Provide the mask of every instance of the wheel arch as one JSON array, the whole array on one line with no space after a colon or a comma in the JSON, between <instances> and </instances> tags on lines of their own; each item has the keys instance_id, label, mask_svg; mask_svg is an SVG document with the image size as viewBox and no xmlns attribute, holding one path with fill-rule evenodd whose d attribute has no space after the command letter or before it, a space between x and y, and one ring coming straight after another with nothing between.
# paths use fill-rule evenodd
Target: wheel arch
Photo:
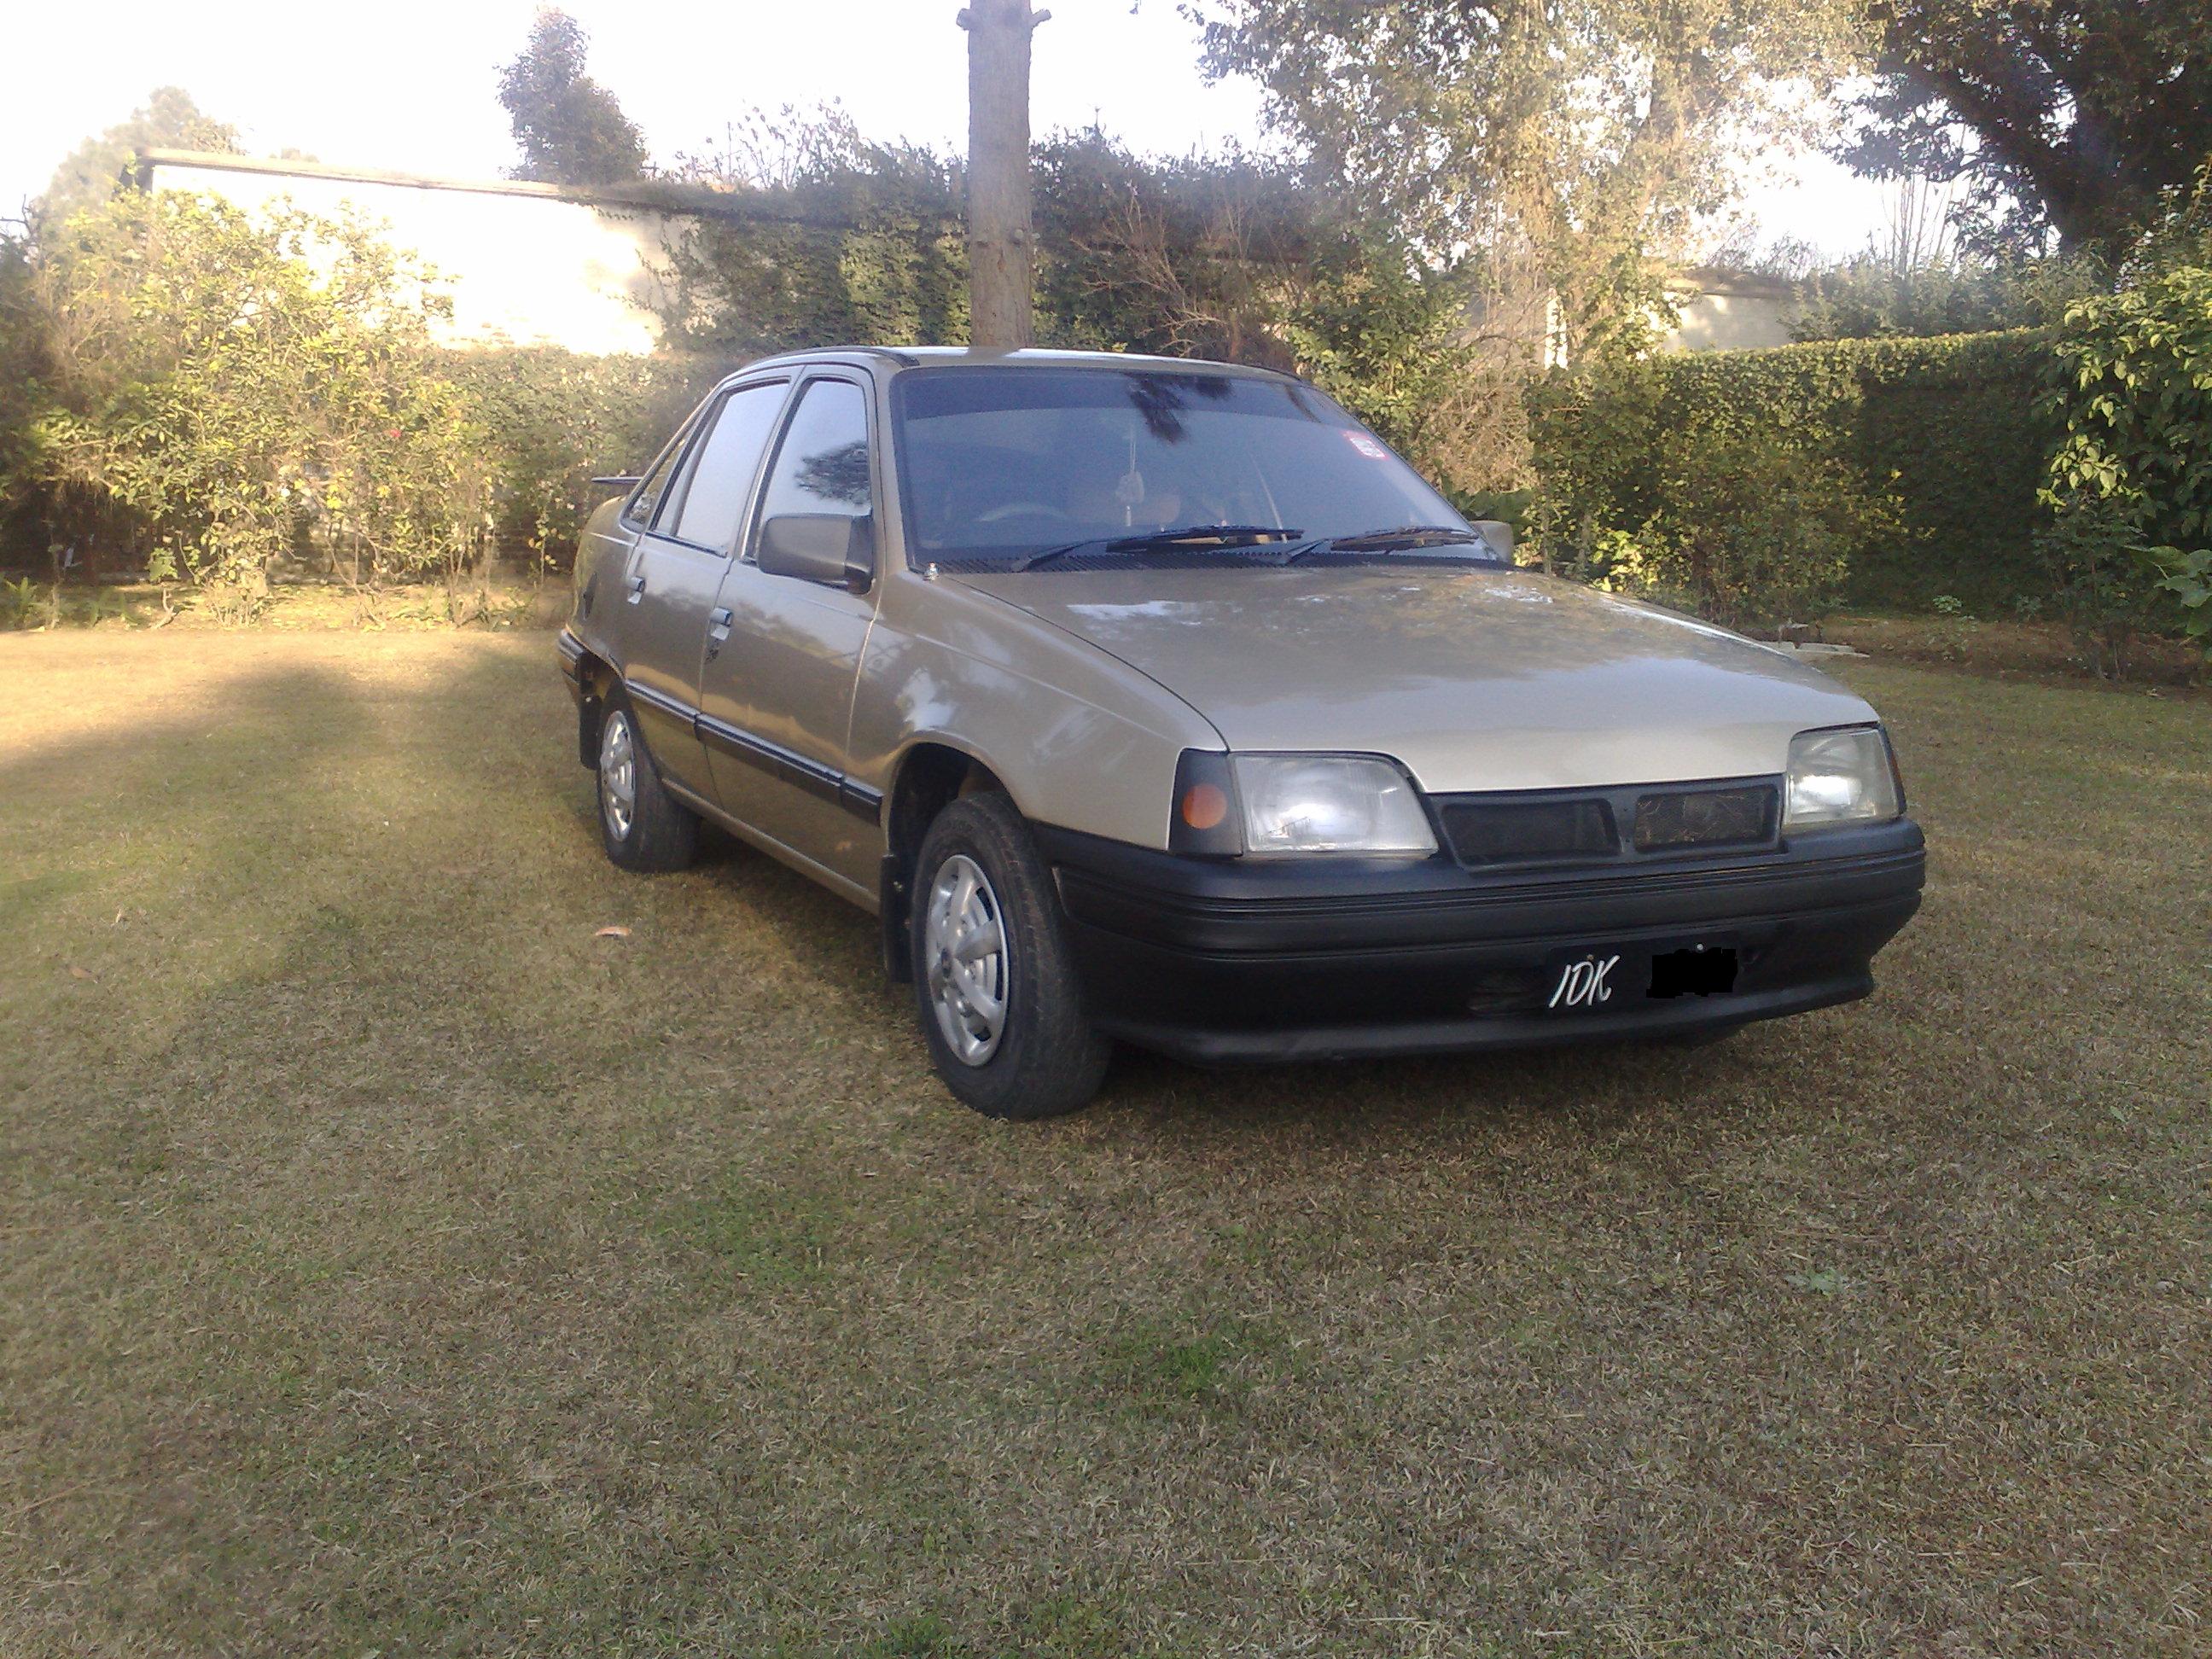
<instances>
[{"instance_id":1,"label":"wheel arch","mask_svg":"<svg viewBox=\"0 0 2212 1659\"><path fill-rule=\"evenodd\" d=\"M882 806L885 849L880 880L879 907L884 969L893 982L907 982L911 977L906 939L915 860L931 823L951 802L976 792L996 791L1014 799L1000 772L970 748L938 734L916 737L897 756Z\"/></svg>"},{"instance_id":2,"label":"wheel arch","mask_svg":"<svg viewBox=\"0 0 2212 1659\"><path fill-rule=\"evenodd\" d=\"M577 690L579 762L587 769L596 769L602 723L613 691L621 681L619 674L607 659L586 646L574 670Z\"/></svg>"}]
</instances>

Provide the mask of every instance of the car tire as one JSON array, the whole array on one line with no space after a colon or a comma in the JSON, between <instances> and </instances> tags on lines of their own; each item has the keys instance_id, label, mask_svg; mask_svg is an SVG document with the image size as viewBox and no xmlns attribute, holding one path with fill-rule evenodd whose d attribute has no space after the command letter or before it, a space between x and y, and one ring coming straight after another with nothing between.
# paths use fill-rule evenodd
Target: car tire
<instances>
[{"instance_id":1,"label":"car tire","mask_svg":"<svg viewBox=\"0 0 2212 1659\"><path fill-rule=\"evenodd\" d=\"M634 714L626 702L617 699L610 704L601 720L594 799L607 858L619 867L635 872L667 872L686 868L696 860L701 823L696 815L669 793L648 751Z\"/></svg>"},{"instance_id":2,"label":"car tire","mask_svg":"<svg viewBox=\"0 0 2212 1659\"><path fill-rule=\"evenodd\" d=\"M1111 1058L1112 1044L1095 1029L1067 943L1051 879L1023 817L1003 793L983 793L956 799L930 823L916 860L908 930L917 1013L937 1070L955 1097L989 1117L1035 1121L1074 1112L1094 1097ZM963 943L981 952L973 960L957 957ZM989 949L995 925L998 949Z\"/></svg>"}]
</instances>

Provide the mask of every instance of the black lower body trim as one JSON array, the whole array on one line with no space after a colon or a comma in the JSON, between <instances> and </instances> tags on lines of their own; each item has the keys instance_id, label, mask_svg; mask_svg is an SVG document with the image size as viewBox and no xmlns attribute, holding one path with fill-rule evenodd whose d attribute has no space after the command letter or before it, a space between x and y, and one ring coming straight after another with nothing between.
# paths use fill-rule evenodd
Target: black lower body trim
<instances>
[{"instance_id":1,"label":"black lower body trim","mask_svg":"<svg viewBox=\"0 0 2212 1659\"><path fill-rule=\"evenodd\" d=\"M1442 860L1412 866L1334 861L1306 866L1182 860L1049 829L1040 832L1055 870L1070 935L1103 1028L1133 1043L1200 1062L1224 1063L1455 1051L1686 1035L1850 1001L1872 989L1871 959L1917 909L1924 859L1917 828L1903 823L1747 861L1660 865L1547 880L1481 878ZM1685 957L1726 966L1719 972L1683 976Z\"/></svg>"},{"instance_id":2,"label":"black lower body trim","mask_svg":"<svg viewBox=\"0 0 2212 1659\"><path fill-rule=\"evenodd\" d=\"M708 747L762 769L787 782L830 802L870 823L879 822L882 793L805 756L730 724L706 715L680 701L626 679L623 684L631 696L690 725L696 738Z\"/></svg>"}]
</instances>

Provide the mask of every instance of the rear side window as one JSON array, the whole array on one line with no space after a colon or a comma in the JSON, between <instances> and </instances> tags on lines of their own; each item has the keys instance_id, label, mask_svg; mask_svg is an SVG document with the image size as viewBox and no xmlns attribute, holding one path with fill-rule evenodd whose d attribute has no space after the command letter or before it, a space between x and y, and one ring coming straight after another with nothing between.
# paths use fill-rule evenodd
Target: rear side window
<instances>
[{"instance_id":1,"label":"rear side window","mask_svg":"<svg viewBox=\"0 0 2212 1659\"><path fill-rule=\"evenodd\" d=\"M690 544L719 551L726 550L734 538L740 515L787 388L782 381L743 388L729 395L715 416L713 428L701 442L672 526L664 523L663 531Z\"/></svg>"},{"instance_id":2,"label":"rear side window","mask_svg":"<svg viewBox=\"0 0 2212 1659\"><path fill-rule=\"evenodd\" d=\"M872 508L870 457L865 396L860 387L848 381L816 380L806 386L778 453L765 490L763 518L792 514L827 514L854 518L867 516Z\"/></svg>"}]
</instances>

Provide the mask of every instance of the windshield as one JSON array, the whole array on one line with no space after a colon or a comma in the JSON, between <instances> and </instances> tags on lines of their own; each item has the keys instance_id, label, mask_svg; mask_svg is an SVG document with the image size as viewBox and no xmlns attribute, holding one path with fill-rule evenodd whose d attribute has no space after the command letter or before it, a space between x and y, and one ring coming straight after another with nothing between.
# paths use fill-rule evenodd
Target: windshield
<instances>
[{"instance_id":1,"label":"windshield","mask_svg":"<svg viewBox=\"0 0 2212 1659\"><path fill-rule=\"evenodd\" d=\"M1026 565L1053 550L1095 542L1127 557L1131 541L1207 526L1231 527L1218 538L1186 538L1178 550L1200 557L1287 540L1363 536L1408 526L1464 530L1464 520L1437 491L1323 394L1297 382L1168 370L1101 368L965 368L907 372L896 379L893 409L909 545L922 562Z\"/></svg>"}]
</instances>

